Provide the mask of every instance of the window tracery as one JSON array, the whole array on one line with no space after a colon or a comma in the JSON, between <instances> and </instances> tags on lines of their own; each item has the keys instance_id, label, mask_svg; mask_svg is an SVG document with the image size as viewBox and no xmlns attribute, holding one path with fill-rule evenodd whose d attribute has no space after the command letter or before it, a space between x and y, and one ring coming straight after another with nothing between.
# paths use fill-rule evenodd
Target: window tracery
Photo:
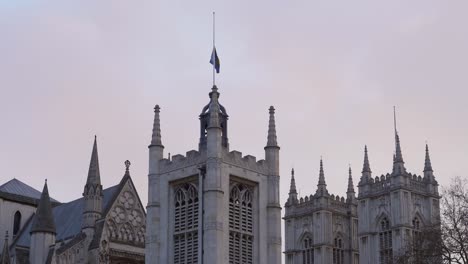
<instances>
[{"instance_id":1,"label":"window tracery","mask_svg":"<svg viewBox=\"0 0 468 264\"><path fill-rule=\"evenodd\" d=\"M333 264L342 264L344 263L344 259L343 240L340 238L336 238L334 239L333 258Z\"/></svg>"},{"instance_id":2,"label":"window tracery","mask_svg":"<svg viewBox=\"0 0 468 264\"><path fill-rule=\"evenodd\" d=\"M198 262L198 236L199 208L198 189L196 185L191 183L185 183L176 188L174 196L174 264L194 264Z\"/></svg>"},{"instance_id":3,"label":"window tracery","mask_svg":"<svg viewBox=\"0 0 468 264\"><path fill-rule=\"evenodd\" d=\"M386 217L380 221L379 245L380 257L380 264L389 264L393 263L392 258L393 260L392 239L392 232L390 229L390 224L387 218Z\"/></svg>"},{"instance_id":4,"label":"window tracery","mask_svg":"<svg viewBox=\"0 0 468 264\"><path fill-rule=\"evenodd\" d=\"M253 263L253 238L254 240L253 231L253 190L249 187L243 184L237 183L231 183L229 198L229 264L248 264Z\"/></svg>"},{"instance_id":5,"label":"window tracery","mask_svg":"<svg viewBox=\"0 0 468 264\"><path fill-rule=\"evenodd\" d=\"M314 264L314 255L313 240L310 236L306 236L303 240L302 245L302 252L303 264Z\"/></svg>"}]
</instances>

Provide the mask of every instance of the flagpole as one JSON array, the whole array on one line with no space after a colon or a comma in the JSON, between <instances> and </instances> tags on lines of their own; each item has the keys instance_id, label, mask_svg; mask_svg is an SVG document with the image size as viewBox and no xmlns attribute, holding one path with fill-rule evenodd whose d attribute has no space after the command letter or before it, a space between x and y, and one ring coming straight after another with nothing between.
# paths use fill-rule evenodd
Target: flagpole
<instances>
[{"instance_id":1,"label":"flagpole","mask_svg":"<svg viewBox=\"0 0 468 264\"><path fill-rule=\"evenodd\" d=\"M215 13L213 10L213 52L215 48ZM215 69L216 63L213 63L213 86L215 86Z\"/></svg>"}]
</instances>

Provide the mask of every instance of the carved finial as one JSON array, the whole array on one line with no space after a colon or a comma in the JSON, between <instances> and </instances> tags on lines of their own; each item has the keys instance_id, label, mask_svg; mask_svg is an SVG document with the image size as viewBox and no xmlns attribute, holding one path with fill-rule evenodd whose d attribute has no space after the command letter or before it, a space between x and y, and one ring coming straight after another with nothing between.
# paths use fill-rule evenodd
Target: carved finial
<instances>
[{"instance_id":1,"label":"carved finial","mask_svg":"<svg viewBox=\"0 0 468 264\"><path fill-rule=\"evenodd\" d=\"M124 163L126 168L126 174L129 174L129 168L131 164L132 163L128 160L127 159Z\"/></svg>"},{"instance_id":2,"label":"carved finial","mask_svg":"<svg viewBox=\"0 0 468 264\"><path fill-rule=\"evenodd\" d=\"M370 165L368 155L367 145L365 145L364 154L364 160L362 173L369 172L367 173L371 173Z\"/></svg>"},{"instance_id":3,"label":"carved finial","mask_svg":"<svg viewBox=\"0 0 468 264\"><path fill-rule=\"evenodd\" d=\"M269 124L267 142L267 146L265 147L276 147L278 146L277 139L276 131L275 116L275 108L272 106L270 106L269 111Z\"/></svg>"}]
</instances>

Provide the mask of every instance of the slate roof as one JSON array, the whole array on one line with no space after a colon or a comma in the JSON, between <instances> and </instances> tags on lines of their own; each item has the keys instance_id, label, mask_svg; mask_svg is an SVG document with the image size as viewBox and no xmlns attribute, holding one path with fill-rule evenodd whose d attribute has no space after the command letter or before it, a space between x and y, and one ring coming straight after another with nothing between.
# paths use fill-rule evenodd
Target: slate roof
<instances>
[{"instance_id":1,"label":"slate roof","mask_svg":"<svg viewBox=\"0 0 468 264\"><path fill-rule=\"evenodd\" d=\"M81 225L84 202L83 198L82 198L66 203L64 203L53 208L53 214L56 227L56 241L71 239L75 236L81 233ZM120 184L119 184L103 190L103 212L106 212L108 208L112 205L112 201L119 189ZM25 247L30 247L30 232L33 221L30 221L23 229L15 244L16 246Z\"/></svg>"},{"instance_id":2,"label":"slate roof","mask_svg":"<svg viewBox=\"0 0 468 264\"><path fill-rule=\"evenodd\" d=\"M15 178L0 186L0 197L5 199L17 201L30 204L36 205L41 196L41 192L26 184ZM60 203L56 200L51 197L51 202L54 204Z\"/></svg>"}]
</instances>

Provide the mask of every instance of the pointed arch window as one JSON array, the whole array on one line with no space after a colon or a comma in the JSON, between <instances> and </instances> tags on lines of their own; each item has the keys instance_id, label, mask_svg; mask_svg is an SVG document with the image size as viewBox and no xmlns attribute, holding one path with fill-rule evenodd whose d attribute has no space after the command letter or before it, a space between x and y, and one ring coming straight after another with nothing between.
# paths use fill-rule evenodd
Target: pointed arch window
<instances>
[{"instance_id":1,"label":"pointed arch window","mask_svg":"<svg viewBox=\"0 0 468 264\"><path fill-rule=\"evenodd\" d=\"M343 242L342 238L338 237L334 239L333 256L333 264L343 264L344 262L344 257Z\"/></svg>"},{"instance_id":2,"label":"pointed arch window","mask_svg":"<svg viewBox=\"0 0 468 264\"><path fill-rule=\"evenodd\" d=\"M232 183L231 185L229 197L229 264L253 264L253 242L254 238L253 233L253 189L249 186L237 183Z\"/></svg>"},{"instance_id":3,"label":"pointed arch window","mask_svg":"<svg viewBox=\"0 0 468 264\"><path fill-rule=\"evenodd\" d=\"M16 211L15 215L14 213L13 230L13 236L16 236L18 233L20 229L21 225L21 213L18 211Z\"/></svg>"},{"instance_id":4,"label":"pointed arch window","mask_svg":"<svg viewBox=\"0 0 468 264\"><path fill-rule=\"evenodd\" d=\"M421 222L418 217L415 217L412 222L413 230L413 241L414 245L418 245L419 241L420 243L421 230Z\"/></svg>"},{"instance_id":5,"label":"pointed arch window","mask_svg":"<svg viewBox=\"0 0 468 264\"><path fill-rule=\"evenodd\" d=\"M393 260L392 239L392 232L390 228L390 224L389 220L385 216L380 222L379 243L380 260L380 264L391 264L393 263L392 258Z\"/></svg>"},{"instance_id":6,"label":"pointed arch window","mask_svg":"<svg viewBox=\"0 0 468 264\"><path fill-rule=\"evenodd\" d=\"M185 183L175 188L174 199L174 235L173 239L174 241L173 254L174 264L198 263L198 236L199 208L198 189L196 185L191 183Z\"/></svg>"},{"instance_id":7,"label":"pointed arch window","mask_svg":"<svg viewBox=\"0 0 468 264\"><path fill-rule=\"evenodd\" d=\"M308 235L303 239L302 244L302 252L303 264L314 264L314 253L313 240L311 236Z\"/></svg>"}]
</instances>

